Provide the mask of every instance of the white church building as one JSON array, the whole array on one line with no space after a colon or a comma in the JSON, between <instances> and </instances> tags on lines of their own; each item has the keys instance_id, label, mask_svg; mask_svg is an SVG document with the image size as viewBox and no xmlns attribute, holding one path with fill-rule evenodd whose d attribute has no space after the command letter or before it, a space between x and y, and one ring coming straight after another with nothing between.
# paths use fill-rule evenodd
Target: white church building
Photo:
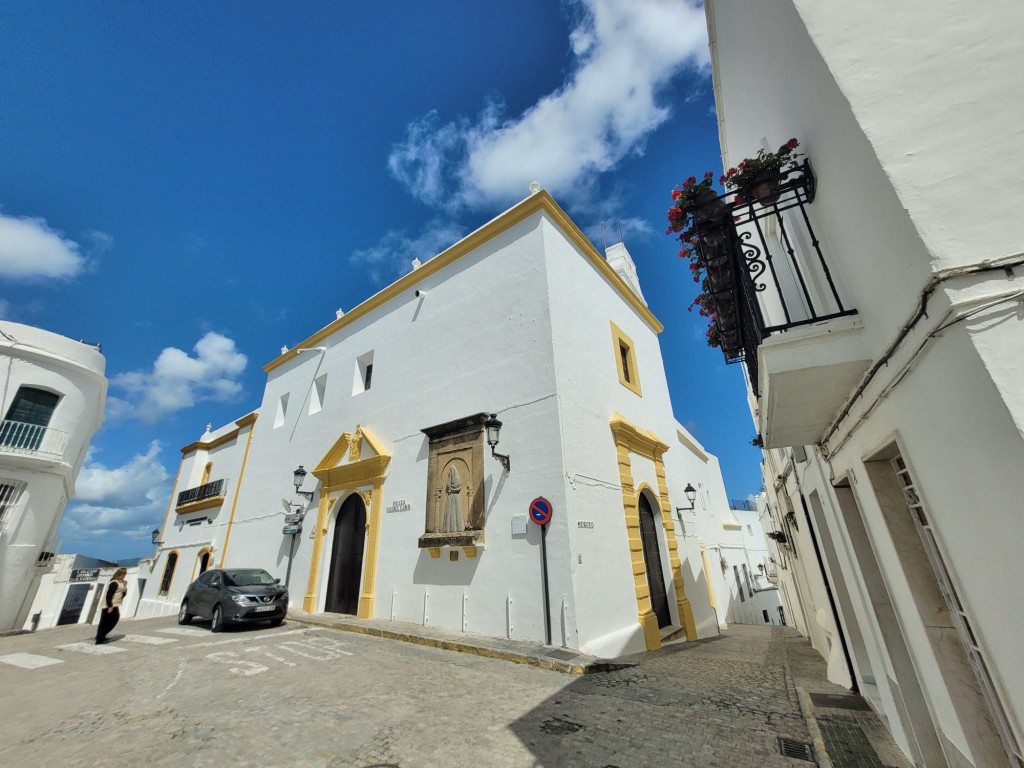
<instances>
[{"instance_id":1,"label":"white church building","mask_svg":"<svg viewBox=\"0 0 1024 768\"><path fill-rule=\"evenodd\" d=\"M698 537L683 535L683 516L697 498L727 514L728 505L718 464L674 417L658 337L662 326L645 304L632 260L621 243L600 254L545 190L537 192L266 364L267 385L259 408L185 446L155 557L140 568L146 581L137 616L175 614L188 584L208 567L263 567L289 585L291 610L344 613L558 645L608 657L659 647L669 637L695 639L719 632ZM307 500L294 492L293 471L305 467ZM530 516L545 510L552 510L546 533Z\"/></svg>"}]
</instances>

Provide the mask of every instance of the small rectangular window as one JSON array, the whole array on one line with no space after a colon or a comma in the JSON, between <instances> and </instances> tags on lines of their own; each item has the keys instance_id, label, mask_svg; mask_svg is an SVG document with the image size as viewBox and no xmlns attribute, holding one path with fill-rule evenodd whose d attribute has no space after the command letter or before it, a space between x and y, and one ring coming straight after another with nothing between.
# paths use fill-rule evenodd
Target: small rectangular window
<instances>
[{"instance_id":1,"label":"small rectangular window","mask_svg":"<svg viewBox=\"0 0 1024 768\"><path fill-rule=\"evenodd\" d=\"M327 375L325 374L314 379L313 387L311 388L308 413L311 415L321 411L324 403Z\"/></svg>"},{"instance_id":2,"label":"small rectangular window","mask_svg":"<svg viewBox=\"0 0 1024 768\"><path fill-rule=\"evenodd\" d=\"M278 406L273 425L274 430L284 425L285 421L289 397L288 392L279 397Z\"/></svg>"},{"instance_id":3,"label":"small rectangular window","mask_svg":"<svg viewBox=\"0 0 1024 768\"><path fill-rule=\"evenodd\" d=\"M635 346L632 341L614 322L610 322L614 355L614 364L619 382L637 395L642 397L641 383L637 363Z\"/></svg>"},{"instance_id":4,"label":"small rectangular window","mask_svg":"<svg viewBox=\"0 0 1024 768\"><path fill-rule=\"evenodd\" d=\"M357 358L354 373L352 394L356 395L367 391L371 388L372 380L374 356L374 352L370 351Z\"/></svg>"}]
</instances>

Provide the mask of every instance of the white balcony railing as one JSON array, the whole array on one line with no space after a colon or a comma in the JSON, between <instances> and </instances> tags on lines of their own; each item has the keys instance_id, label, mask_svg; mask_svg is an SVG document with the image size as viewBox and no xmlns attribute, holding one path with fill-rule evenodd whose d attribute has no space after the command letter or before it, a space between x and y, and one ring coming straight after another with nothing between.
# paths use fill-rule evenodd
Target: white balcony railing
<instances>
[{"instance_id":1,"label":"white balcony railing","mask_svg":"<svg viewBox=\"0 0 1024 768\"><path fill-rule=\"evenodd\" d=\"M0 423L0 453L40 456L49 459L59 460L63 457L69 436L67 432L49 427L5 420Z\"/></svg>"}]
</instances>

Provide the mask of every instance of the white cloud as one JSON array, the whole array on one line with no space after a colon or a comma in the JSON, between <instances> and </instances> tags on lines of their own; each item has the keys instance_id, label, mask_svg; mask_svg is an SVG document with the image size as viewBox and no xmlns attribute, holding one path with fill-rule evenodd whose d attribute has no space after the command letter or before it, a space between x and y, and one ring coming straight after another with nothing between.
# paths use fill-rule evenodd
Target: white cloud
<instances>
[{"instance_id":1,"label":"white cloud","mask_svg":"<svg viewBox=\"0 0 1024 768\"><path fill-rule=\"evenodd\" d=\"M0 278L15 280L68 279L76 276L84 269L86 261L79 244L51 228L43 218L16 217L0 214Z\"/></svg>"},{"instance_id":2,"label":"white cloud","mask_svg":"<svg viewBox=\"0 0 1024 768\"><path fill-rule=\"evenodd\" d=\"M422 264L458 241L464 235L464 229L458 225L434 220L427 224L423 231L415 238L409 238L404 231L393 230L386 233L374 247L355 251L350 258L351 264L365 268L372 280L378 284L390 282L411 270L411 263L414 258L419 259Z\"/></svg>"},{"instance_id":3,"label":"white cloud","mask_svg":"<svg viewBox=\"0 0 1024 768\"><path fill-rule=\"evenodd\" d=\"M111 385L125 393L125 397L109 397L107 403L107 412L111 417L132 416L146 423L153 423L168 414L190 407L203 400L228 401L236 399L243 391L239 379L247 364L247 357L238 351L233 340L215 332L208 332L194 345L195 357L173 346L163 349L158 356L151 371L134 371L118 374L111 379Z\"/></svg>"},{"instance_id":4,"label":"white cloud","mask_svg":"<svg viewBox=\"0 0 1024 768\"><path fill-rule=\"evenodd\" d=\"M475 120L462 117L443 125L435 111L409 125L405 142L394 147L388 161L391 173L422 201L451 210L512 201L526 196L529 182L537 179L546 189L569 199L593 176L611 171L630 154L643 154L645 138L668 118L670 110L661 95L672 78L686 67L705 67L708 62L706 27L701 5L681 0L578 0L584 16L569 35L575 64L566 82L515 118L504 118L504 104L490 99Z\"/></svg>"},{"instance_id":5,"label":"white cloud","mask_svg":"<svg viewBox=\"0 0 1024 768\"><path fill-rule=\"evenodd\" d=\"M168 473L158 458L161 450L161 442L153 440L145 454L137 454L127 463L119 467L109 468L93 460L94 453L91 449L76 483L75 501L88 504L125 506L138 505L153 489L168 480Z\"/></svg>"},{"instance_id":6,"label":"white cloud","mask_svg":"<svg viewBox=\"0 0 1024 768\"><path fill-rule=\"evenodd\" d=\"M95 451L90 450L76 484L76 494L62 522L62 535L69 539L96 538L120 535L148 540L152 528L160 524L166 509L171 491L168 472L159 459L161 448L159 441L152 441L146 453L136 455L120 467L109 468L94 460Z\"/></svg>"}]
</instances>

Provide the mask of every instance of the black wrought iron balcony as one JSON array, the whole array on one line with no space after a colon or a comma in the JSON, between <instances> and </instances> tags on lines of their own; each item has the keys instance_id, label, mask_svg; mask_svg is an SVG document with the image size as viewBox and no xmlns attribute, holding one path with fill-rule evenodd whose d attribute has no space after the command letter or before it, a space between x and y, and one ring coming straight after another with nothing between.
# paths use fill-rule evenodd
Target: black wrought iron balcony
<instances>
[{"instance_id":1,"label":"black wrought iron balcony","mask_svg":"<svg viewBox=\"0 0 1024 768\"><path fill-rule=\"evenodd\" d=\"M761 199L744 199L743 193L729 192L708 205L696 221L697 251L707 275L708 291L713 305L718 339L727 363L745 362L754 392L758 396L757 348L769 335L799 326L856 314L856 310L845 305L813 228L808 211L816 192L815 178L808 162L804 162Z\"/></svg>"},{"instance_id":2,"label":"black wrought iron balcony","mask_svg":"<svg viewBox=\"0 0 1024 768\"><path fill-rule=\"evenodd\" d=\"M179 493L177 500L176 507L179 508L189 505L193 505L201 502L222 499L225 494L227 479L220 479L194 488L188 489Z\"/></svg>"}]
</instances>

